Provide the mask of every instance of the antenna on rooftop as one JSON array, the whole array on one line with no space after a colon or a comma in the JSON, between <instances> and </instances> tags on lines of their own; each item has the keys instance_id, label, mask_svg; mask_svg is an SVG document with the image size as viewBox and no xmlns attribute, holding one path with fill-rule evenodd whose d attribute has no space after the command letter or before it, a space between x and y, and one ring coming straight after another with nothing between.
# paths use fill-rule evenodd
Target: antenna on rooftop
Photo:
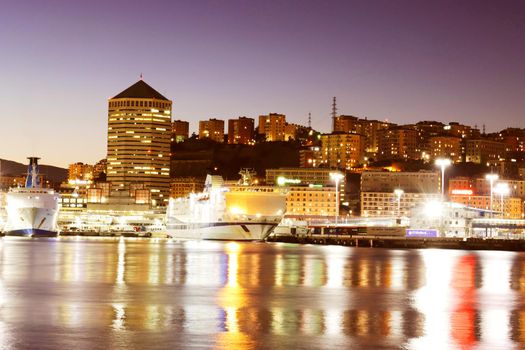
<instances>
[{"instance_id":1,"label":"antenna on rooftop","mask_svg":"<svg viewBox=\"0 0 525 350\"><path fill-rule=\"evenodd\" d=\"M311 112L309 112L308 115L308 127L311 128Z\"/></svg>"},{"instance_id":2,"label":"antenna on rooftop","mask_svg":"<svg viewBox=\"0 0 525 350\"><path fill-rule=\"evenodd\" d=\"M486 134L486 130L485 125L484 123L482 127L483 133L484 134Z\"/></svg>"},{"instance_id":3,"label":"antenna on rooftop","mask_svg":"<svg viewBox=\"0 0 525 350\"><path fill-rule=\"evenodd\" d=\"M332 109L332 113L331 113L333 121L333 126L332 131L335 131L335 126L337 114L336 97L333 97Z\"/></svg>"}]
</instances>

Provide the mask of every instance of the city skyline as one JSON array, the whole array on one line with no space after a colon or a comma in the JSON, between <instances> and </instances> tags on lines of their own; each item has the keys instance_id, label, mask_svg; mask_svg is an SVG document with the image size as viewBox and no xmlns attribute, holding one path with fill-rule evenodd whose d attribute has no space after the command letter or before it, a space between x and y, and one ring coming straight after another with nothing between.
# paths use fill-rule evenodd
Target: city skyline
<instances>
[{"instance_id":1,"label":"city skyline","mask_svg":"<svg viewBox=\"0 0 525 350\"><path fill-rule=\"evenodd\" d=\"M306 125L311 111L313 128L325 132L331 131L330 105L332 97L337 96L339 113L403 124L423 120L454 121L495 131L508 127L522 127L525 53L525 5L515 0L499 4L468 1L460 3L449 1L422 4L414 1L340 2L325 3L310 1L278 3L274 2L176 3L157 1L145 7L141 4L116 1L79 4L59 1L29 2L8 5L0 15L0 40L9 54L0 57L5 82L0 90L2 134L1 158L24 162L28 155L39 155L45 164L63 166L78 161L94 163L106 155L107 103L109 98L137 81L142 72L144 80L173 102L173 119L190 121L190 133L196 131L198 121L213 118L228 120L244 115L253 118L273 112L285 114L288 122Z\"/></svg>"}]
</instances>

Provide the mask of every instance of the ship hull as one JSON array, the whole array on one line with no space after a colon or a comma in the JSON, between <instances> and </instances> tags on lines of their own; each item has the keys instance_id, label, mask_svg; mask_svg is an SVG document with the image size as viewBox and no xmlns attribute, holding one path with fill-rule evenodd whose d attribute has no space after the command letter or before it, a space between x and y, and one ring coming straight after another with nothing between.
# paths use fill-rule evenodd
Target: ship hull
<instances>
[{"instance_id":1,"label":"ship hull","mask_svg":"<svg viewBox=\"0 0 525 350\"><path fill-rule=\"evenodd\" d=\"M35 238L36 237L56 237L58 236L58 232L39 229L27 228L29 229L23 229L13 230L6 232L5 233L6 236L14 236L31 237Z\"/></svg>"},{"instance_id":2,"label":"ship hull","mask_svg":"<svg viewBox=\"0 0 525 350\"><path fill-rule=\"evenodd\" d=\"M8 194L7 201L7 222L4 231L6 235L30 236L34 237L41 236L56 236L58 232L57 217L58 219L58 210L54 196L47 196L44 194L40 194L40 202L33 200L28 202L23 198L22 194Z\"/></svg>"},{"instance_id":3,"label":"ship hull","mask_svg":"<svg viewBox=\"0 0 525 350\"><path fill-rule=\"evenodd\" d=\"M270 233L274 230L278 223L263 223L249 222L231 223L222 222L218 223L185 224L167 225L168 236L175 239L204 240L224 240L247 241L261 241L267 238Z\"/></svg>"}]
</instances>

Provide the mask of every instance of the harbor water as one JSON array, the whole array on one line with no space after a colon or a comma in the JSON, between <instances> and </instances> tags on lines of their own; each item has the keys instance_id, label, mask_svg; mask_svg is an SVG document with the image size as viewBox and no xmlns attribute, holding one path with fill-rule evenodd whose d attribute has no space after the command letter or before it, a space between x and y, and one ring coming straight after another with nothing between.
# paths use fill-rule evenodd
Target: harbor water
<instances>
[{"instance_id":1,"label":"harbor water","mask_svg":"<svg viewBox=\"0 0 525 350\"><path fill-rule=\"evenodd\" d=\"M522 349L525 339L525 253L500 251L426 250L401 250L266 243L250 243L191 241L182 242L160 239L105 238L67 238L40 239L0 238L0 349L360 349Z\"/></svg>"}]
</instances>

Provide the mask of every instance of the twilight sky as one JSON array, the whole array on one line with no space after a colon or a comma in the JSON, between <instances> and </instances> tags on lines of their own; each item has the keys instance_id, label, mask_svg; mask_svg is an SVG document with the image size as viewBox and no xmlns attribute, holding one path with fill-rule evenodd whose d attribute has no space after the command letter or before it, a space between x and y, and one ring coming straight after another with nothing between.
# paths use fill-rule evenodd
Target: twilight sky
<instances>
[{"instance_id":1,"label":"twilight sky","mask_svg":"<svg viewBox=\"0 0 525 350\"><path fill-rule=\"evenodd\" d=\"M2 0L0 14L0 131L0 158L24 162L27 155L39 155L43 163L62 166L78 161L93 163L106 156L107 100L138 80L140 73L144 73L144 80L173 101L173 118L191 121L190 126L195 132L198 120L214 117L226 120L244 115L254 117L271 112L285 113L289 122L306 124L308 112L312 112L312 127L325 132L330 130L330 108L332 96L337 96L339 112L374 119L387 119L396 123L409 123L424 120L455 121L480 127L485 123L488 132L508 127L525 127L525 1L390 0L292 1L255 0L235 1L91 1Z\"/></svg>"}]
</instances>

